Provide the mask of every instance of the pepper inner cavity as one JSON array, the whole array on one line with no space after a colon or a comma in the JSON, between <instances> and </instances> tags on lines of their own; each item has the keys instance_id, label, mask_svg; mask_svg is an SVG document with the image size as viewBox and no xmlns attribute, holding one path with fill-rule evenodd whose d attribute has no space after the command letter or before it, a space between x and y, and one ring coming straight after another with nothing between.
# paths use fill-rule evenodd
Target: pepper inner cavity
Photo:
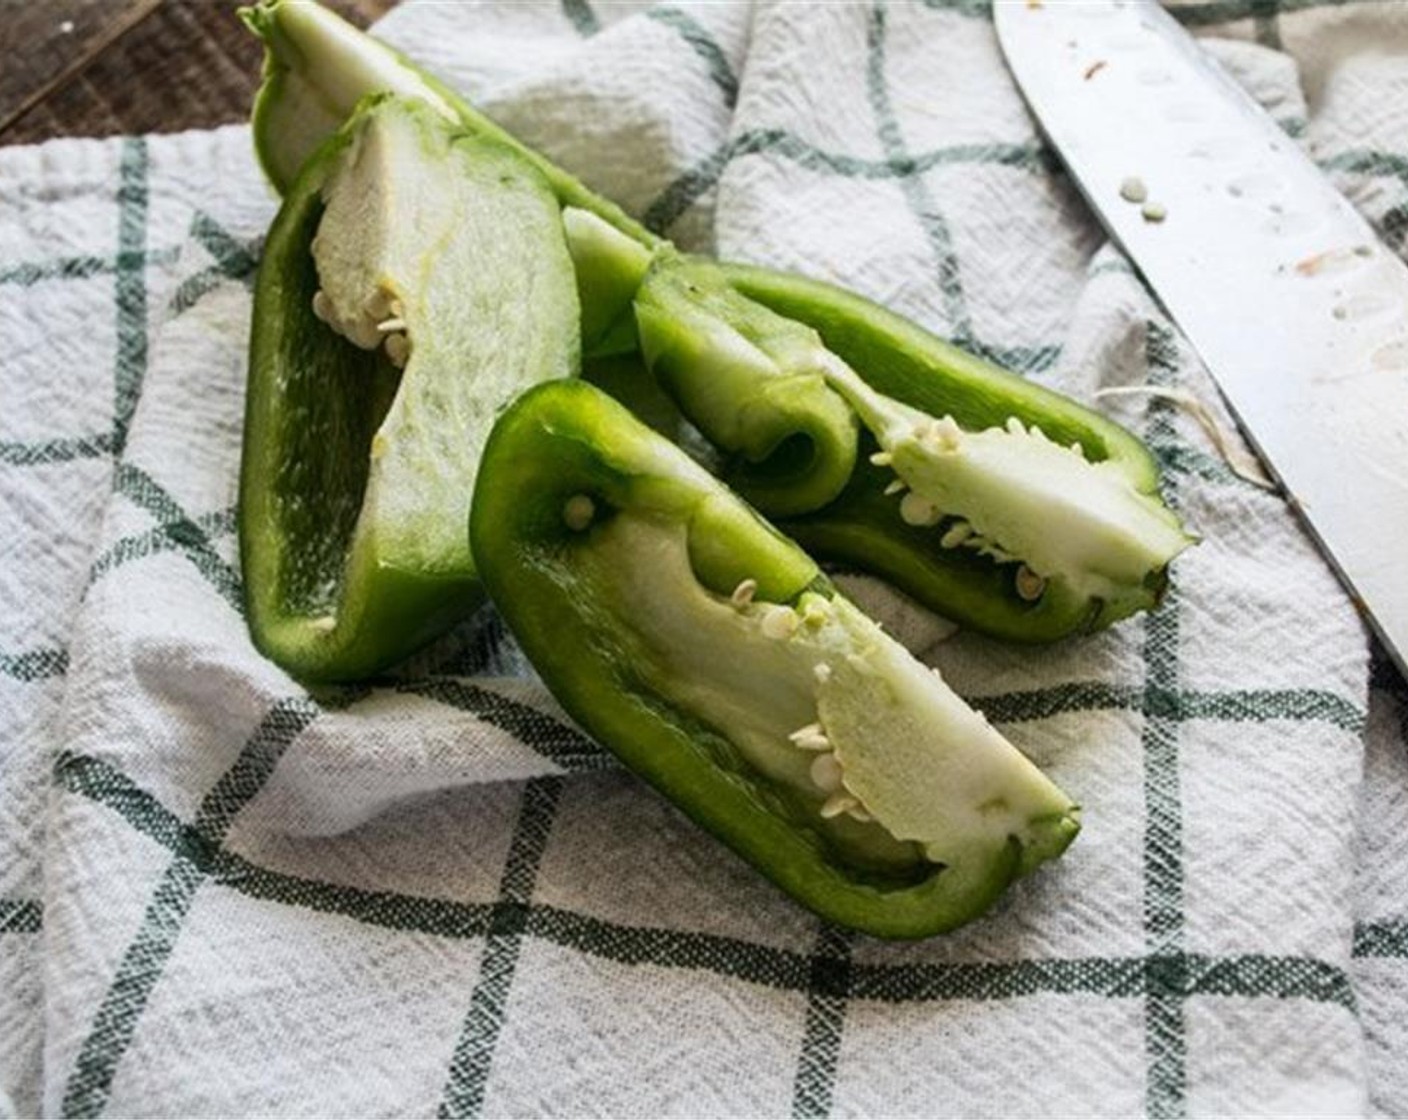
<instances>
[{"instance_id":1,"label":"pepper inner cavity","mask_svg":"<svg viewBox=\"0 0 1408 1120\"><path fill-rule=\"evenodd\" d=\"M310 248L320 287L312 297L313 312L355 346L384 353L389 365L405 369L394 400L367 448L372 465L363 506L361 532L376 528L380 560L413 570L472 571L465 525L481 448L499 408L530 383L569 373L577 364L578 337L575 280L555 198L533 169L500 144L458 134L422 103L391 101L373 105L320 188L324 210Z\"/></svg>"},{"instance_id":2,"label":"pepper inner cavity","mask_svg":"<svg viewBox=\"0 0 1408 1120\"><path fill-rule=\"evenodd\" d=\"M737 750L744 768L769 784L784 789L796 821L812 829L855 865L878 870L899 870L924 861L913 845L900 842L871 820L859 797L845 791L843 767L828 741L818 706L818 692L833 678L831 668L857 649L825 596L805 591L794 604L770 602L758 596L758 580L746 577L727 595L716 594L700 584L689 562L686 525L634 511L624 511L594 529L592 543L576 560L592 569L588 582L608 597L612 616L626 620L632 635L632 668L649 688L722 734Z\"/></svg>"},{"instance_id":3,"label":"pepper inner cavity","mask_svg":"<svg viewBox=\"0 0 1408 1120\"><path fill-rule=\"evenodd\" d=\"M648 688L733 743L745 770L784 790L799 819L855 865L898 870L926 863L952 865L976 847L1006 844L1012 836L1036 850L1067 841L1073 825L1071 802L931 671L920 664L844 598L807 590L789 604L758 599L752 578L741 581L731 595L717 594L700 585L689 565L685 525L662 516L627 510L594 530L592 547L575 561L589 566L582 585L599 588L612 617L627 620L632 670ZM993 812L994 790L1001 791L1002 812Z\"/></svg>"}]
</instances>

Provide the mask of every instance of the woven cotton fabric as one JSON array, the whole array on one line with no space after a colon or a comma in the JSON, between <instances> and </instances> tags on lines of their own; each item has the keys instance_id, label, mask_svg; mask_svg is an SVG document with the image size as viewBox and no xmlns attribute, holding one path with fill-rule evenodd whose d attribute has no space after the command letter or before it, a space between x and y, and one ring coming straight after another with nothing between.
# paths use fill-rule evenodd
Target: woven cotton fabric
<instances>
[{"instance_id":1,"label":"woven cotton fabric","mask_svg":"<svg viewBox=\"0 0 1408 1120\"><path fill-rule=\"evenodd\" d=\"M1172 592L1155 613L1050 649L1021 649L958 633L875 582L842 573L842 584L1083 803L1085 829L1065 858L1013 889L989 917L949 937L896 946L824 926L773 889L570 726L490 607L377 685L311 695L252 650L242 617L235 509L252 279L275 202L256 169L247 128L0 150L0 1111L21 1115L935 1116L1408 1114L1408 695L1282 501L1229 472L1195 424L1164 402L1120 396L1101 403L1156 451L1168 500L1204 538L1175 564ZM1158 384L1219 403L1207 373L1090 215L1023 109L981 0L636 5L546 0L540 3L405 4L377 29L517 133L686 248L793 269L851 286L969 348L1088 402L1101 387ZM1176 10L1400 251L1408 229L1408 5L1307 0L1209 0Z\"/></svg>"}]
</instances>

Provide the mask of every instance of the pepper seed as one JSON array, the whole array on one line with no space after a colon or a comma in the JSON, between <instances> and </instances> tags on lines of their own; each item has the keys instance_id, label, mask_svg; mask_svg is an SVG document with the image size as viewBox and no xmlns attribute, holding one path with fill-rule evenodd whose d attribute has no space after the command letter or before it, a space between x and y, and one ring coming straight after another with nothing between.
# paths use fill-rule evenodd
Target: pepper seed
<instances>
[{"instance_id":1,"label":"pepper seed","mask_svg":"<svg viewBox=\"0 0 1408 1120\"><path fill-rule=\"evenodd\" d=\"M764 636L777 640L788 639L796 630L799 623L798 615L788 606L774 605L768 609L761 619L760 627Z\"/></svg>"},{"instance_id":2,"label":"pepper seed","mask_svg":"<svg viewBox=\"0 0 1408 1120\"><path fill-rule=\"evenodd\" d=\"M843 775L841 765L833 753L819 754L812 762L809 769L809 774L813 782L822 792L830 794L840 789Z\"/></svg>"},{"instance_id":3,"label":"pepper seed","mask_svg":"<svg viewBox=\"0 0 1408 1120\"><path fill-rule=\"evenodd\" d=\"M753 579L744 579L736 587L730 596L730 602L735 607L741 609L752 602L758 587L757 581Z\"/></svg>"},{"instance_id":4,"label":"pepper seed","mask_svg":"<svg viewBox=\"0 0 1408 1120\"><path fill-rule=\"evenodd\" d=\"M1021 598L1027 601L1035 601L1043 594L1046 584L1045 579L1030 569L1027 565L1023 564L1018 568L1015 579L1015 584L1017 592Z\"/></svg>"},{"instance_id":5,"label":"pepper seed","mask_svg":"<svg viewBox=\"0 0 1408 1120\"><path fill-rule=\"evenodd\" d=\"M593 521L595 514L595 504L590 496L583 494L572 495L564 504L563 511L563 521L569 529L576 532L584 531Z\"/></svg>"},{"instance_id":6,"label":"pepper seed","mask_svg":"<svg viewBox=\"0 0 1408 1120\"><path fill-rule=\"evenodd\" d=\"M860 802L855 797L842 793L836 793L831 795L821 807L820 814L823 819L831 819L839 815L860 807Z\"/></svg>"},{"instance_id":7,"label":"pepper seed","mask_svg":"<svg viewBox=\"0 0 1408 1120\"><path fill-rule=\"evenodd\" d=\"M942 518L942 514L936 505L917 493L909 492L901 499L899 510L901 519L907 524L914 526L931 526L937 524Z\"/></svg>"},{"instance_id":8,"label":"pepper seed","mask_svg":"<svg viewBox=\"0 0 1408 1120\"><path fill-rule=\"evenodd\" d=\"M387 357L396 368L404 368L408 360L410 351L410 343L405 333L393 333L386 336L384 346Z\"/></svg>"}]
</instances>

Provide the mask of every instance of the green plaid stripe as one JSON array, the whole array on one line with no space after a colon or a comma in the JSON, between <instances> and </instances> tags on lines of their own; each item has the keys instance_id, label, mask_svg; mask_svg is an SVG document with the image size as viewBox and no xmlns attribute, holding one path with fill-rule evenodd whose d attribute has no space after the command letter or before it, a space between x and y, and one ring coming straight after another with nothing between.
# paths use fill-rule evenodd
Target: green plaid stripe
<instances>
[{"instance_id":1,"label":"green plaid stripe","mask_svg":"<svg viewBox=\"0 0 1408 1120\"><path fill-rule=\"evenodd\" d=\"M1060 344L1046 344L1034 346L998 346L973 336L965 343L971 351L977 355L1013 371L1028 374L1040 372L1054 366L1061 356L1062 348Z\"/></svg>"},{"instance_id":2,"label":"green plaid stripe","mask_svg":"<svg viewBox=\"0 0 1408 1120\"><path fill-rule=\"evenodd\" d=\"M1184 996L1207 995L1285 999L1301 999L1339 1006L1357 1015L1357 1003L1349 977L1339 966L1307 958L1251 954L1226 957L1212 957L1196 954L1183 954L1178 993Z\"/></svg>"},{"instance_id":3,"label":"green plaid stripe","mask_svg":"<svg viewBox=\"0 0 1408 1120\"><path fill-rule=\"evenodd\" d=\"M90 586L112 571L136 560L166 551L199 548L202 541L208 546L215 540L234 533L237 526L237 511L235 507L228 508L189 519L183 514L148 531L120 538L100 554L90 567L89 578ZM188 523L194 526L194 532L186 528Z\"/></svg>"},{"instance_id":4,"label":"green plaid stripe","mask_svg":"<svg viewBox=\"0 0 1408 1120\"><path fill-rule=\"evenodd\" d=\"M50 279L73 280L114 273L127 269L139 269L151 264L169 264L176 260L179 252L175 247L134 253L123 251L112 257L104 257L91 255L59 258L47 261L17 263L0 268L0 284L28 287Z\"/></svg>"},{"instance_id":5,"label":"green plaid stripe","mask_svg":"<svg viewBox=\"0 0 1408 1120\"><path fill-rule=\"evenodd\" d=\"M1016 723L1043 719L1070 712L1121 710L1138 711L1149 717L1176 721L1213 720L1232 722L1267 722L1279 720L1298 722L1323 722L1356 734L1363 730L1366 714L1339 695L1319 689L1279 689L1211 691L1164 687L1162 683L1150 683L1143 687L1093 682L1078 682L1033 690L969 698L971 704L999 723Z\"/></svg>"},{"instance_id":6,"label":"green plaid stripe","mask_svg":"<svg viewBox=\"0 0 1408 1120\"><path fill-rule=\"evenodd\" d=\"M116 274L117 343L115 381L113 439L116 453L121 455L146 371L148 352L147 322L146 245L149 198L147 145L141 137L124 140L120 169L119 204L119 243Z\"/></svg>"},{"instance_id":7,"label":"green plaid stripe","mask_svg":"<svg viewBox=\"0 0 1408 1120\"><path fill-rule=\"evenodd\" d=\"M68 651L61 648L42 648L14 654L0 652L0 674L24 682L30 682L62 676L68 671Z\"/></svg>"},{"instance_id":8,"label":"green plaid stripe","mask_svg":"<svg viewBox=\"0 0 1408 1120\"><path fill-rule=\"evenodd\" d=\"M582 37L590 37L600 31L600 23L588 0L560 0L563 14Z\"/></svg>"},{"instance_id":9,"label":"green plaid stripe","mask_svg":"<svg viewBox=\"0 0 1408 1120\"><path fill-rule=\"evenodd\" d=\"M1372 149L1352 149L1320 160L1318 164L1324 171L1344 171L1382 177L1395 177L1408 186L1408 157L1398 153Z\"/></svg>"},{"instance_id":10,"label":"green plaid stripe","mask_svg":"<svg viewBox=\"0 0 1408 1120\"><path fill-rule=\"evenodd\" d=\"M676 31L706 65L710 78L719 90L728 109L735 108L739 91L739 81L725 53L707 31L688 13L673 7L657 6L645 11L646 16Z\"/></svg>"},{"instance_id":11,"label":"green plaid stripe","mask_svg":"<svg viewBox=\"0 0 1408 1120\"><path fill-rule=\"evenodd\" d=\"M835 927L823 926L818 935L817 947L811 958L808 979L808 1002L802 1043L794 1080L792 1114L796 1118L826 1117L831 1114L847 1003L852 990L853 964L850 951L855 936Z\"/></svg>"},{"instance_id":12,"label":"green plaid stripe","mask_svg":"<svg viewBox=\"0 0 1408 1120\"><path fill-rule=\"evenodd\" d=\"M1319 161L1319 167L1328 172L1345 172L1373 177L1390 177L1396 179L1402 187L1408 187L1408 158L1396 153L1373 149L1355 149L1339 153ZM1408 202L1402 202L1383 211L1372 223L1382 238L1401 252L1408 241Z\"/></svg>"},{"instance_id":13,"label":"green plaid stripe","mask_svg":"<svg viewBox=\"0 0 1408 1120\"><path fill-rule=\"evenodd\" d=\"M180 819L106 761L67 755L55 770L59 787L110 809L129 825L191 862L214 882L251 897L340 915L382 928L459 938L514 932L616 963L702 971L772 989L888 1003L1002 1000L1042 994L1090 994L1121 998L1143 998L1149 991L1301 1000L1337 1005L1352 1013L1356 1008L1348 978L1338 966L1311 958L1249 954L1220 957L1183 953L1171 969L1169 957L1101 957L970 963L876 964L849 961L850 935L835 929L821 931L816 953L807 954L720 935L622 924L529 900L535 868L551 824L561 779L547 778L528 783L511 847L517 854L506 867L500 900L493 904L458 902L333 884L269 870L223 848Z\"/></svg>"},{"instance_id":14,"label":"green plaid stripe","mask_svg":"<svg viewBox=\"0 0 1408 1120\"><path fill-rule=\"evenodd\" d=\"M526 933L542 940L622 965L645 965L703 972L764 987L787 991L807 991L811 975L810 958L802 953L766 946L736 938L712 934L622 924L549 906L535 904L527 918Z\"/></svg>"},{"instance_id":15,"label":"green plaid stripe","mask_svg":"<svg viewBox=\"0 0 1408 1120\"><path fill-rule=\"evenodd\" d=\"M0 441L0 463L17 466L33 466L57 464L76 460L107 456L116 450L116 439L111 431L84 436L56 438L32 442Z\"/></svg>"},{"instance_id":16,"label":"green plaid stripe","mask_svg":"<svg viewBox=\"0 0 1408 1120\"><path fill-rule=\"evenodd\" d=\"M0 283L30 286L49 278L69 280L110 273L115 276L116 348L112 426L111 431L36 441L0 441L0 463L21 466L47 465L121 454L140 393L148 357L146 268L149 264L174 260L178 252L173 249L150 251L146 247L149 198L147 146L141 137L124 140L119 168L118 207L118 250L112 258L89 256L65 258L49 262L19 264L0 271Z\"/></svg>"},{"instance_id":17,"label":"green plaid stripe","mask_svg":"<svg viewBox=\"0 0 1408 1120\"><path fill-rule=\"evenodd\" d=\"M1226 462L1220 458L1182 444L1162 444L1146 440L1146 444L1155 456L1162 470L1208 483L1242 489L1247 492L1268 493L1248 480L1233 472ZM1268 500L1280 501L1279 497L1269 496Z\"/></svg>"},{"instance_id":18,"label":"green plaid stripe","mask_svg":"<svg viewBox=\"0 0 1408 1120\"><path fill-rule=\"evenodd\" d=\"M471 715L510 734L548 761L565 770L575 772L617 769L615 758L573 728L533 708L468 682L453 679L433 678L398 686L399 690L442 703Z\"/></svg>"},{"instance_id":19,"label":"green plaid stripe","mask_svg":"<svg viewBox=\"0 0 1408 1120\"><path fill-rule=\"evenodd\" d=\"M159 529L166 540L186 557L237 613L243 614L242 584L238 572L220 556L213 544L211 530L189 517L172 495L144 470L130 463L119 462L114 473L114 489L153 516L159 523Z\"/></svg>"},{"instance_id":20,"label":"green plaid stripe","mask_svg":"<svg viewBox=\"0 0 1408 1120\"><path fill-rule=\"evenodd\" d=\"M1387 918L1378 920L1357 922L1354 929L1353 954L1355 958L1387 959L1408 959L1408 918ZM1374 691L1386 694L1397 707L1398 723L1398 741L1394 747L1402 751L1408 743L1408 683L1376 641L1371 654L1369 687Z\"/></svg>"},{"instance_id":21,"label":"green plaid stripe","mask_svg":"<svg viewBox=\"0 0 1408 1120\"><path fill-rule=\"evenodd\" d=\"M262 239L247 241L239 238L232 234L212 216L202 211L197 211L193 216L189 233L214 259L225 275L235 278L246 278L257 269Z\"/></svg>"},{"instance_id":22,"label":"green plaid stripe","mask_svg":"<svg viewBox=\"0 0 1408 1120\"><path fill-rule=\"evenodd\" d=\"M141 1014L169 958L202 881L206 878L204 852L219 847L233 817L256 793L284 750L315 717L317 709L303 697L279 702L270 709L238 755L236 761L203 800L191 831L169 823L169 813L143 820L142 832L173 846L174 856L150 901L135 939L130 943L83 1042L63 1094L62 1111L65 1116L97 1116L104 1110L119 1062L129 1046ZM117 805L133 805L132 783L116 774ZM66 769L77 766L77 759L60 759L57 781L67 785ZM91 760L83 760L83 772L92 771Z\"/></svg>"},{"instance_id":23,"label":"green plaid stripe","mask_svg":"<svg viewBox=\"0 0 1408 1120\"><path fill-rule=\"evenodd\" d=\"M151 795L111 764L96 758L64 752L55 762L54 781L59 788L86 798L115 811L131 827L176 854L204 866L209 860L211 850L192 829L167 810Z\"/></svg>"},{"instance_id":24,"label":"green plaid stripe","mask_svg":"<svg viewBox=\"0 0 1408 1120\"><path fill-rule=\"evenodd\" d=\"M979 19L992 19L992 0L920 0L923 6L931 10L946 12Z\"/></svg>"},{"instance_id":25,"label":"green plaid stripe","mask_svg":"<svg viewBox=\"0 0 1408 1120\"><path fill-rule=\"evenodd\" d=\"M935 263L937 283L943 299L943 315L953 337L962 346L973 334L957 259L946 220L921 175L912 173L901 177L900 182L906 201L918 222ZM885 75L887 8L883 0L878 0L870 9L867 25L867 92L883 151L890 162L904 165L913 163L904 141L892 103Z\"/></svg>"},{"instance_id":26,"label":"green plaid stripe","mask_svg":"<svg viewBox=\"0 0 1408 1120\"><path fill-rule=\"evenodd\" d=\"M43 910L42 903L37 900L13 899L0 899L0 934L30 934L39 933L42 929Z\"/></svg>"},{"instance_id":27,"label":"green plaid stripe","mask_svg":"<svg viewBox=\"0 0 1408 1120\"><path fill-rule=\"evenodd\" d=\"M211 216L198 211L192 221L190 234L215 260L214 264L185 278L178 287L169 301L169 310L175 317L184 314L226 279L238 280L252 288L261 245L258 240L246 242L232 235Z\"/></svg>"},{"instance_id":28,"label":"green plaid stripe","mask_svg":"<svg viewBox=\"0 0 1408 1120\"><path fill-rule=\"evenodd\" d=\"M1357 923L1354 931L1353 954L1356 958L1391 958L1408 959L1408 921L1401 918Z\"/></svg>"},{"instance_id":29,"label":"green plaid stripe","mask_svg":"<svg viewBox=\"0 0 1408 1120\"><path fill-rule=\"evenodd\" d=\"M348 917L372 926L447 937L470 937L487 933L492 907L348 887L267 870L223 848L214 846L109 763L86 756L64 755L56 766L55 781L60 788L105 806L118 814L128 825L197 865L211 880L253 898Z\"/></svg>"},{"instance_id":30,"label":"green plaid stripe","mask_svg":"<svg viewBox=\"0 0 1408 1120\"><path fill-rule=\"evenodd\" d=\"M1181 802L1179 768L1179 720L1176 710L1154 710L1146 713L1143 736L1145 812L1144 865L1144 926L1148 954L1145 1043L1149 1065L1145 1108L1153 1118L1184 1115L1187 1077L1184 1003L1184 937ZM1145 618L1145 689L1152 695L1169 696L1179 692L1179 641L1178 590L1174 584L1162 604ZM1149 383L1166 387L1174 382L1178 363L1176 345L1169 330L1150 320L1146 326L1146 362ZM1151 436L1165 443L1175 439L1169 403L1154 399L1149 406ZM1181 504L1171 478L1164 485L1164 498L1176 512Z\"/></svg>"},{"instance_id":31,"label":"green plaid stripe","mask_svg":"<svg viewBox=\"0 0 1408 1120\"><path fill-rule=\"evenodd\" d=\"M92 1117L102 1114L118 1064L129 1044L141 1012L169 957L202 875L188 860L179 859L168 866L147 908L137 937L130 943L120 963L115 978L95 1016L66 1085L61 1107L64 1117Z\"/></svg>"},{"instance_id":32,"label":"green plaid stripe","mask_svg":"<svg viewBox=\"0 0 1408 1120\"><path fill-rule=\"evenodd\" d=\"M1211 0L1205 3L1178 5L1170 10L1185 27L1194 28L1245 20L1253 20L1259 30L1269 22L1274 24L1280 15L1331 8L1379 3L1383 0ZM1279 48L1279 35L1274 45Z\"/></svg>"},{"instance_id":33,"label":"green plaid stripe","mask_svg":"<svg viewBox=\"0 0 1408 1120\"><path fill-rule=\"evenodd\" d=\"M936 1000L992 1001L1046 994L1081 994L1115 998L1146 998L1151 994L1182 997L1207 995L1304 1000L1335 1005L1357 1014L1352 986L1343 968L1310 958L1246 954L1223 957L1192 954L1143 957L1103 957L1005 962L938 964L900 966L852 965L851 997L897 1003Z\"/></svg>"},{"instance_id":34,"label":"green plaid stripe","mask_svg":"<svg viewBox=\"0 0 1408 1120\"><path fill-rule=\"evenodd\" d=\"M642 221L654 231L664 233L691 205L716 185L725 170L735 159L762 154L781 157L812 171L845 177L873 180L906 180L939 166L972 163L995 164L1035 170L1050 168L1051 157L1045 149L1031 144L962 144L933 149L917 155L896 155L875 159L827 151L783 128L746 129L727 141L680 175L647 207Z\"/></svg>"},{"instance_id":35,"label":"green plaid stripe","mask_svg":"<svg viewBox=\"0 0 1408 1120\"><path fill-rule=\"evenodd\" d=\"M453 1057L437 1114L442 1120L480 1115L489 1072L505 1018L507 1002L517 963L537 874L560 799L562 783L560 778L541 778L525 783L518 820L511 842L500 889L470 1006Z\"/></svg>"}]
</instances>

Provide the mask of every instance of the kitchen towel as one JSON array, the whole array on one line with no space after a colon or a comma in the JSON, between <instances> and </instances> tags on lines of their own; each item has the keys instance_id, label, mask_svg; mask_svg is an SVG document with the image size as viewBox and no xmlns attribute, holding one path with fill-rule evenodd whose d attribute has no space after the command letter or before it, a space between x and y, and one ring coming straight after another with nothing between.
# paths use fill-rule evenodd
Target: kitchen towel
<instances>
[{"instance_id":1,"label":"kitchen towel","mask_svg":"<svg viewBox=\"0 0 1408 1120\"><path fill-rule=\"evenodd\" d=\"M1163 465L1166 497L1204 538L1175 564L1172 592L1158 610L1091 637L1033 651L958 633L874 581L842 575L842 584L1083 803L1085 828L1065 858L1015 887L989 917L948 937L895 946L819 924L618 766L559 712L490 607L376 686L312 696L251 649L242 615L235 510L251 282L275 201L256 168L247 128L0 149L0 1110L20 1115L1132 1115L1408 1113L1408 691L1373 649L1354 611L1280 498L1244 482L1214 454L1198 425L1163 400L1108 397L1099 404L1146 439ZM970 348L1089 403L1100 388L1152 384L1196 394L1227 420L1204 368L1091 217L1027 114L999 56L988 4L977 0L624 4L506 2L397 7L377 28L512 130L686 248L793 269L851 286ZM1320 0L1209 0L1175 9L1400 251L1408 230L1408 5Z\"/></svg>"}]
</instances>

